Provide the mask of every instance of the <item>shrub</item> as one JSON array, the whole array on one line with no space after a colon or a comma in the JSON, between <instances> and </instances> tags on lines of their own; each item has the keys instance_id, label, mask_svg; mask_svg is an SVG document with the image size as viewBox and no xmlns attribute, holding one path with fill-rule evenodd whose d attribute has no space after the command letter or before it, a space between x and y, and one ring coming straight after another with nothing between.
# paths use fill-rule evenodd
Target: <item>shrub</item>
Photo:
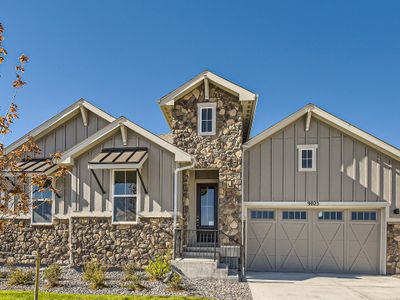
<instances>
[{"instance_id":1,"label":"shrub","mask_svg":"<svg viewBox=\"0 0 400 300\"><path fill-rule=\"evenodd\" d=\"M134 275L130 274L132 275L127 275L125 276L125 280L128 281L127 288L132 291L139 291L145 289L146 287L142 285L141 281L141 277L138 275Z\"/></svg>"},{"instance_id":2,"label":"shrub","mask_svg":"<svg viewBox=\"0 0 400 300\"><path fill-rule=\"evenodd\" d=\"M0 270L0 279L4 279L7 278L7 273L5 272L1 272Z\"/></svg>"},{"instance_id":3,"label":"shrub","mask_svg":"<svg viewBox=\"0 0 400 300\"><path fill-rule=\"evenodd\" d=\"M185 288L182 285L182 278L179 274L175 273L174 273L171 278L168 284L170 287L170 289L175 291L179 290L183 290Z\"/></svg>"},{"instance_id":4,"label":"shrub","mask_svg":"<svg viewBox=\"0 0 400 300\"><path fill-rule=\"evenodd\" d=\"M57 264L53 264L46 268L44 272L44 276L47 282L47 286L50 287L54 287L58 285L59 283L61 272L61 267Z\"/></svg>"},{"instance_id":5,"label":"shrub","mask_svg":"<svg viewBox=\"0 0 400 300\"><path fill-rule=\"evenodd\" d=\"M32 284L33 280L34 273L31 271L23 271L22 269L16 268L10 273L8 280L8 285L12 286L19 285L25 285Z\"/></svg>"},{"instance_id":6,"label":"shrub","mask_svg":"<svg viewBox=\"0 0 400 300\"><path fill-rule=\"evenodd\" d=\"M102 265L99 261L95 260L91 260L91 261L85 263L84 265L83 278L89 285L91 289L99 289L104 287L105 286L106 274L106 267Z\"/></svg>"},{"instance_id":7,"label":"shrub","mask_svg":"<svg viewBox=\"0 0 400 300\"><path fill-rule=\"evenodd\" d=\"M139 268L137 264L133 262L129 263L123 267L123 270L125 274L125 276L131 275L135 274L135 273Z\"/></svg>"},{"instance_id":8,"label":"shrub","mask_svg":"<svg viewBox=\"0 0 400 300\"><path fill-rule=\"evenodd\" d=\"M157 280L161 281L171 270L171 266L167 256L159 256L155 258L155 260L150 261L148 265L145 270L152 280Z\"/></svg>"}]
</instances>

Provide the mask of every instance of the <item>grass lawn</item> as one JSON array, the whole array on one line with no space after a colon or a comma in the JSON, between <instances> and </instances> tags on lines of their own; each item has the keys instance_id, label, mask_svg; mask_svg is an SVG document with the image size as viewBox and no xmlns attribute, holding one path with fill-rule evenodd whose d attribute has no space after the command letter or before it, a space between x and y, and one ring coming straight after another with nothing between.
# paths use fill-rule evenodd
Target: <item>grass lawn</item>
<instances>
[{"instance_id":1,"label":"grass lawn","mask_svg":"<svg viewBox=\"0 0 400 300\"><path fill-rule=\"evenodd\" d=\"M139 296L117 295L89 295L69 294L47 293L44 292L39 294L39 300L65 300L69 299L74 300L133 300L150 300L157 299L180 300L185 300L206 299L204 298L189 297L179 296L164 297L156 296ZM33 300L33 292L27 291L10 291L0 291L0 299L5 300Z\"/></svg>"}]
</instances>

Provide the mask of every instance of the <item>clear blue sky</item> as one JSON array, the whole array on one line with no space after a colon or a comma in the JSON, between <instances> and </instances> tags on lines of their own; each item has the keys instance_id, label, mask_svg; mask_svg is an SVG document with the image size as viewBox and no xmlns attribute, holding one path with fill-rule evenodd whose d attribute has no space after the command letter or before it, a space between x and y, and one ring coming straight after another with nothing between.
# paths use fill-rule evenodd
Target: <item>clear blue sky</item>
<instances>
[{"instance_id":1,"label":"clear blue sky","mask_svg":"<svg viewBox=\"0 0 400 300\"><path fill-rule=\"evenodd\" d=\"M18 94L18 102L21 107L21 118L13 128L13 133L4 140L9 143L82 97L117 117L123 115L154 133L169 132L156 100L206 68L259 94L259 100L252 135L260 132L304 105L311 102L398 147L400 142L400 1L284 1L171 1L6 1L2 0L0 20L7 29L4 45L9 51L8 63L0 65L0 104L3 112L12 90L8 88L13 78L13 63L22 51L32 59L27 66L26 80L29 84Z\"/></svg>"}]
</instances>

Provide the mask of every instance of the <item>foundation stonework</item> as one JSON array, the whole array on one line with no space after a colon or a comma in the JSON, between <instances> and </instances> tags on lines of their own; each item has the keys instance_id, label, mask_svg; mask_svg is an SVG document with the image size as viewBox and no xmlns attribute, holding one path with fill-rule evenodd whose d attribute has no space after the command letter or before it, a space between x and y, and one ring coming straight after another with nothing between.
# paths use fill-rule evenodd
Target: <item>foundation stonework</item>
<instances>
[{"instance_id":1,"label":"foundation stonework","mask_svg":"<svg viewBox=\"0 0 400 300\"><path fill-rule=\"evenodd\" d=\"M218 217L218 228L228 236L240 241L241 207L241 166L242 154L241 149L243 132L242 127L242 107L237 96L232 95L221 89L210 84L209 100L204 99L204 84L175 102L172 113L173 119L172 123L173 143L178 147L196 158L196 169L218 169L219 173L218 188ZM199 136L197 129L197 120L198 103L205 102L216 103L216 134L212 136ZM195 199L189 199L188 172L183 173L183 216L186 221L189 217L189 201L195 201ZM222 236L223 241L227 239Z\"/></svg>"},{"instance_id":2,"label":"foundation stonework","mask_svg":"<svg viewBox=\"0 0 400 300\"><path fill-rule=\"evenodd\" d=\"M387 227L387 254L386 258L387 268L387 274L399 274L400 272L400 224L388 224Z\"/></svg>"},{"instance_id":3,"label":"foundation stonework","mask_svg":"<svg viewBox=\"0 0 400 300\"><path fill-rule=\"evenodd\" d=\"M72 218L72 257L74 266L78 266L92 258L96 258L110 266L122 266L130 262L135 262L138 266L143 267L147 265L150 259L158 255L165 255L172 247L172 219L162 218L141 219L138 224L130 225L111 225L111 218Z\"/></svg>"},{"instance_id":4,"label":"foundation stonework","mask_svg":"<svg viewBox=\"0 0 400 300\"><path fill-rule=\"evenodd\" d=\"M7 221L0 235L0 251L3 255L0 255L0 262L12 261L17 264L34 264L34 258L29 256L37 253L35 252L40 250L41 262L44 264L56 263L66 265L69 263L69 251L68 247L69 229L68 220L55 220L53 225L47 226L31 226L29 219Z\"/></svg>"}]
</instances>

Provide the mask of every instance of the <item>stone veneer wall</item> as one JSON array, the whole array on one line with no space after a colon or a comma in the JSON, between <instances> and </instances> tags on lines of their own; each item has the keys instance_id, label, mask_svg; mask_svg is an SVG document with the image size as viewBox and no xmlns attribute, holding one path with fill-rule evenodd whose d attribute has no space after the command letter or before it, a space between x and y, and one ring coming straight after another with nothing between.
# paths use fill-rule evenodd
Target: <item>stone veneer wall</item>
<instances>
[{"instance_id":1,"label":"stone veneer wall","mask_svg":"<svg viewBox=\"0 0 400 300\"><path fill-rule=\"evenodd\" d=\"M69 227L68 220L55 220L53 226L30 226L30 220L13 220L5 224L4 230L0 235L0 252L5 252L11 254L0 254L0 262L5 263L8 259L18 264L33 264L35 259L25 255L34 255L40 249L41 261L45 264L57 263L65 265L69 264L69 250L67 246L69 237Z\"/></svg>"},{"instance_id":2,"label":"stone veneer wall","mask_svg":"<svg viewBox=\"0 0 400 300\"><path fill-rule=\"evenodd\" d=\"M221 89L210 84L210 100L204 100L204 85L202 85L176 102L172 112L173 116L172 126L173 132L173 141L176 146L190 154L195 156L197 163L195 168L213 168L219 170L219 229L229 236L234 238L240 241L241 188L241 164L242 154L241 150L242 140L242 107L237 97L230 94ZM216 136L199 136L197 132L197 104L203 102L213 102L217 104L216 115ZM186 171L183 175L183 217L187 220L189 212L188 206L189 200L188 175Z\"/></svg>"},{"instance_id":3,"label":"stone veneer wall","mask_svg":"<svg viewBox=\"0 0 400 300\"><path fill-rule=\"evenodd\" d=\"M387 274L396 274L400 273L400 224L388 224L387 227L387 257L386 255L387 263Z\"/></svg>"},{"instance_id":4,"label":"stone veneer wall","mask_svg":"<svg viewBox=\"0 0 400 300\"><path fill-rule=\"evenodd\" d=\"M135 262L142 267L146 266L150 259L158 255L164 255L172 246L173 237L172 232L172 220L164 218L141 219L139 223L134 225L111 225L111 218L72 218L72 254L74 265L80 265L91 258L96 258L111 266L122 266L129 262Z\"/></svg>"},{"instance_id":5,"label":"stone veneer wall","mask_svg":"<svg viewBox=\"0 0 400 300\"><path fill-rule=\"evenodd\" d=\"M109 266L122 266L130 262L136 262L139 266L144 267L150 259L158 255L163 255L172 248L173 237L172 220L165 218L151 218L141 219L138 224L130 225L111 225L111 218L75 218L71 220L72 261L74 266L80 266L86 261L92 258L97 258ZM11 260L18 264L34 264L34 258L27 257L26 254L33 255L39 248L43 264L57 263L63 265L69 265L70 261L70 229L69 220L54 220L54 224L50 226L30 226L30 220L15 220L6 225L4 231L0 235L0 252L6 252L11 254L4 255L0 253L0 264Z\"/></svg>"}]
</instances>

